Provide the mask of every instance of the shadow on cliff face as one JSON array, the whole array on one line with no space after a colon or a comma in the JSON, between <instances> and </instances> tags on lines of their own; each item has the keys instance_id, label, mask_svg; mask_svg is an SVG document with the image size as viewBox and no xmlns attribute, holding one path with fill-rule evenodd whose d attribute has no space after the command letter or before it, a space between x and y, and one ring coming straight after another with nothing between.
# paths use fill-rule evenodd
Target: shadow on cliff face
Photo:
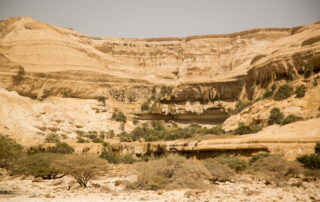
<instances>
[{"instance_id":1,"label":"shadow on cliff face","mask_svg":"<svg viewBox=\"0 0 320 202\"><path fill-rule=\"evenodd\" d=\"M175 115L167 114L169 115L159 114L154 114L150 113L142 114L138 114L138 119L143 120L163 120L168 121L172 120L181 123L187 123L208 124L220 124L224 122L229 116L229 114L221 109L219 108L211 108L200 114L195 113L179 114Z\"/></svg>"}]
</instances>

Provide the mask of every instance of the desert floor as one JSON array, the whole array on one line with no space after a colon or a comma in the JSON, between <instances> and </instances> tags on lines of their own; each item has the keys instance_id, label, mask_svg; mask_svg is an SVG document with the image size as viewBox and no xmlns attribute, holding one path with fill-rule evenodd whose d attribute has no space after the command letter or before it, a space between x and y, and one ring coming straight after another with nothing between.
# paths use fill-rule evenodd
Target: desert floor
<instances>
[{"instance_id":1,"label":"desert floor","mask_svg":"<svg viewBox=\"0 0 320 202\"><path fill-rule=\"evenodd\" d=\"M202 190L183 189L179 190L159 190L155 191L131 190L126 190L123 183L119 183L121 180L134 181L136 177L131 165L120 165L111 167L107 175L101 176L97 179L90 181L87 188L82 188L69 176L54 180L39 180L32 177L12 177L3 172L0 178L0 201L12 202L33 201L122 201L194 201L320 201L320 180L313 178L292 179L286 182L266 185L265 181L260 181L248 175L244 175L238 176L234 182L227 182L214 185L210 185L208 189Z\"/></svg>"}]
</instances>

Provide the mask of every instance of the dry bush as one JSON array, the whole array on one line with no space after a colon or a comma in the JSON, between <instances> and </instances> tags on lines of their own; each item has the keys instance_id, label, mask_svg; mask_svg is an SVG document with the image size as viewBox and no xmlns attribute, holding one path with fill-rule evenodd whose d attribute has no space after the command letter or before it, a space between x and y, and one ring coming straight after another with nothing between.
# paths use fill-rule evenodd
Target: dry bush
<instances>
[{"instance_id":1,"label":"dry bush","mask_svg":"<svg viewBox=\"0 0 320 202\"><path fill-rule=\"evenodd\" d=\"M69 174L83 187L87 187L87 183L91 180L93 179L107 170L107 162L104 160L100 158L94 156L86 155L65 155L64 158L57 161L55 166L60 169L64 171L64 173Z\"/></svg>"},{"instance_id":2,"label":"dry bush","mask_svg":"<svg viewBox=\"0 0 320 202\"><path fill-rule=\"evenodd\" d=\"M295 177L303 173L304 171L303 167L298 162L294 161L288 161L279 156L273 155L269 155L271 156L267 156L260 158L252 164L250 170L249 168L249 173L253 173L254 174L259 178L269 181L278 183L282 181L285 181L290 178Z\"/></svg>"},{"instance_id":3,"label":"dry bush","mask_svg":"<svg viewBox=\"0 0 320 202\"><path fill-rule=\"evenodd\" d=\"M159 159L137 164L137 171L139 172L138 179L136 182L127 185L127 188L134 189L152 190L163 189L190 188L204 188L208 186L211 176L207 169L203 165L200 161L196 160L187 160L186 158L176 155L171 155Z\"/></svg>"},{"instance_id":4,"label":"dry bush","mask_svg":"<svg viewBox=\"0 0 320 202\"><path fill-rule=\"evenodd\" d=\"M207 168L211 175L210 181L215 184L217 181L220 182L232 181L234 177L235 174L231 168L224 164L218 162L212 159L208 159L204 161L204 166Z\"/></svg>"},{"instance_id":5,"label":"dry bush","mask_svg":"<svg viewBox=\"0 0 320 202\"><path fill-rule=\"evenodd\" d=\"M210 162L214 163L214 162L228 166L228 167L236 172L240 172L245 170L248 166L248 162L235 156L232 156L223 155L216 157L212 159L208 159L204 161L208 163Z\"/></svg>"}]
</instances>

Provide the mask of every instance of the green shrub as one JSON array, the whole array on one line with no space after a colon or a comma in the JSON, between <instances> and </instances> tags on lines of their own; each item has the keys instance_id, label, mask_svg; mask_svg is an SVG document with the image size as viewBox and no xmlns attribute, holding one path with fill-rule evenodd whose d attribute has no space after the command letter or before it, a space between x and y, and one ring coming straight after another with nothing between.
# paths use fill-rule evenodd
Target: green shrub
<instances>
[{"instance_id":1,"label":"green shrub","mask_svg":"<svg viewBox=\"0 0 320 202\"><path fill-rule=\"evenodd\" d=\"M238 135L248 134L255 133L263 129L258 125L257 124L253 124L249 126L247 126L242 123L240 123L237 129L234 130L234 134L240 134Z\"/></svg>"},{"instance_id":2,"label":"green shrub","mask_svg":"<svg viewBox=\"0 0 320 202\"><path fill-rule=\"evenodd\" d=\"M150 103L147 101L143 103L142 103L141 107L141 111L145 111L149 110L150 107L149 106Z\"/></svg>"},{"instance_id":3,"label":"green shrub","mask_svg":"<svg viewBox=\"0 0 320 202\"><path fill-rule=\"evenodd\" d=\"M99 138L103 140L104 140L104 139L106 136L106 132L104 131L100 131L99 134Z\"/></svg>"},{"instance_id":4,"label":"green shrub","mask_svg":"<svg viewBox=\"0 0 320 202\"><path fill-rule=\"evenodd\" d=\"M48 152L55 153L70 154L74 152L74 148L72 147L68 144L64 142L59 142L61 143L55 143L57 144L53 147L49 147L46 151Z\"/></svg>"},{"instance_id":5,"label":"green shrub","mask_svg":"<svg viewBox=\"0 0 320 202\"><path fill-rule=\"evenodd\" d=\"M77 130L76 133L78 134L77 139L77 143L87 143L90 142L86 139L82 137L86 134L85 133L84 131Z\"/></svg>"},{"instance_id":6,"label":"green shrub","mask_svg":"<svg viewBox=\"0 0 320 202\"><path fill-rule=\"evenodd\" d=\"M99 131L102 132L103 132L102 134L100 133L99 137L98 135L98 132L96 131L89 131L87 136L86 134L87 139L88 137L92 142L97 143L101 143L103 142L104 136L104 132L103 131Z\"/></svg>"},{"instance_id":7,"label":"green shrub","mask_svg":"<svg viewBox=\"0 0 320 202\"><path fill-rule=\"evenodd\" d=\"M301 118L294 115L289 115L285 117L281 123L281 125L284 125L294 122L301 120Z\"/></svg>"},{"instance_id":8,"label":"green shrub","mask_svg":"<svg viewBox=\"0 0 320 202\"><path fill-rule=\"evenodd\" d=\"M292 161L288 161L279 156L273 155L268 155L270 156L263 157L253 162L248 171L249 172L253 173L257 177L266 180L266 181L279 183L280 182L286 181L290 178L295 177L303 173L304 170L298 162Z\"/></svg>"},{"instance_id":9,"label":"green shrub","mask_svg":"<svg viewBox=\"0 0 320 202\"><path fill-rule=\"evenodd\" d=\"M125 164L131 164L135 162L136 162L136 160L132 155L128 154L120 155L113 152L111 148L110 144L107 143L103 145L104 147L100 155L100 158L107 160L109 163L118 164L122 163Z\"/></svg>"},{"instance_id":10,"label":"green shrub","mask_svg":"<svg viewBox=\"0 0 320 202\"><path fill-rule=\"evenodd\" d=\"M65 134L61 134L61 137L64 139L68 139L68 136Z\"/></svg>"},{"instance_id":11,"label":"green shrub","mask_svg":"<svg viewBox=\"0 0 320 202\"><path fill-rule=\"evenodd\" d=\"M23 154L23 147L19 144L13 139L8 137L1 134L0 135L0 168L8 168L16 162Z\"/></svg>"},{"instance_id":12,"label":"green shrub","mask_svg":"<svg viewBox=\"0 0 320 202\"><path fill-rule=\"evenodd\" d=\"M306 91L305 86L301 85L297 87L296 88L295 92L296 96L295 97L297 98L301 98L305 96Z\"/></svg>"},{"instance_id":13,"label":"green shrub","mask_svg":"<svg viewBox=\"0 0 320 202\"><path fill-rule=\"evenodd\" d=\"M102 103L104 105L106 105L106 101L105 103L106 98L104 97L98 97L98 101Z\"/></svg>"},{"instance_id":14,"label":"green shrub","mask_svg":"<svg viewBox=\"0 0 320 202\"><path fill-rule=\"evenodd\" d=\"M303 164L306 168L313 169L320 169L320 154L318 153L314 154L312 154L300 156L296 158L296 160Z\"/></svg>"},{"instance_id":15,"label":"green shrub","mask_svg":"<svg viewBox=\"0 0 320 202\"><path fill-rule=\"evenodd\" d=\"M272 97L273 93L273 91L266 91L263 95L263 99L265 99L271 97Z\"/></svg>"},{"instance_id":16,"label":"green shrub","mask_svg":"<svg viewBox=\"0 0 320 202\"><path fill-rule=\"evenodd\" d=\"M84 131L78 130L75 132L79 135L77 136L82 136L86 133Z\"/></svg>"},{"instance_id":17,"label":"green shrub","mask_svg":"<svg viewBox=\"0 0 320 202\"><path fill-rule=\"evenodd\" d=\"M263 158L270 156L270 154L268 153L260 153L253 155L249 161L249 165L251 165L255 162Z\"/></svg>"},{"instance_id":18,"label":"green shrub","mask_svg":"<svg viewBox=\"0 0 320 202\"><path fill-rule=\"evenodd\" d=\"M131 142L132 141L131 136L130 134L124 131L125 132L121 132L120 134L117 135L120 137L120 142Z\"/></svg>"},{"instance_id":19,"label":"green shrub","mask_svg":"<svg viewBox=\"0 0 320 202\"><path fill-rule=\"evenodd\" d=\"M77 139L77 143L89 143L89 141L81 137L78 137Z\"/></svg>"},{"instance_id":20,"label":"green shrub","mask_svg":"<svg viewBox=\"0 0 320 202\"><path fill-rule=\"evenodd\" d=\"M167 86L163 86L165 85L161 86L160 95L162 96L166 95L170 95L172 93L173 87Z\"/></svg>"},{"instance_id":21,"label":"green shrub","mask_svg":"<svg viewBox=\"0 0 320 202\"><path fill-rule=\"evenodd\" d=\"M284 116L282 112L281 112L279 108L273 108L270 112L269 118L268 119L268 123L269 125L276 124L280 124Z\"/></svg>"},{"instance_id":22,"label":"green shrub","mask_svg":"<svg viewBox=\"0 0 320 202\"><path fill-rule=\"evenodd\" d=\"M318 111L320 111L320 105L318 108Z\"/></svg>"},{"instance_id":23,"label":"green shrub","mask_svg":"<svg viewBox=\"0 0 320 202\"><path fill-rule=\"evenodd\" d=\"M284 100L288 98L292 95L292 90L293 90L291 86L287 84L283 84L285 85L281 85L276 91L274 95L274 100L281 101L279 100Z\"/></svg>"},{"instance_id":24,"label":"green shrub","mask_svg":"<svg viewBox=\"0 0 320 202\"><path fill-rule=\"evenodd\" d=\"M46 136L45 141L45 142L50 143L56 143L60 142L60 138L59 135L55 134L50 134Z\"/></svg>"},{"instance_id":25,"label":"green shrub","mask_svg":"<svg viewBox=\"0 0 320 202\"><path fill-rule=\"evenodd\" d=\"M70 98L71 96L72 95L68 92L64 92L63 94L63 98Z\"/></svg>"},{"instance_id":26,"label":"green shrub","mask_svg":"<svg viewBox=\"0 0 320 202\"><path fill-rule=\"evenodd\" d=\"M21 158L20 160L15 166L12 170L13 174L21 174L32 175L36 177L40 177L43 179L54 179L59 178L58 175L61 177L65 175L62 170L54 166L57 160L58 160L64 157L62 154L48 153L38 153L36 154L28 155L24 158Z\"/></svg>"},{"instance_id":27,"label":"green shrub","mask_svg":"<svg viewBox=\"0 0 320 202\"><path fill-rule=\"evenodd\" d=\"M132 164L137 161L136 160L132 155L129 154L123 154L125 155L120 155L120 162L126 164Z\"/></svg>"},{"instance_id":28,"label":"green shrub","mask_svg":"<svg viewBox=\"0 0 320 202\"><path fill-rule=\"evenodd\" d=\"M139 120L137 119L133 119L132 123L135 125L137 125L139 122Z\"/></svg>"},{"instance_id":29,"label":"green shrub","mask_svg":"<svg viewBox=\"0 0 320 202\"><path fill-rule=\"evenodd\" d=\"M304 78L309 78L312 74L313 76L314 71L313 73L313 67L311 66L307 66L306 68L305 66L304 73Z\"/></svg>"},{"instance_id":30,"label":"green shrub","mask_svg":"<svg viewBox=\"0 0 320 202\"><path fill-rule=\"evenodd\" d=\"M237 172L239 172L243 171L247 168L248 164L247 161L241 159L235 156L232 156L223 155L216 157L212 159L206 161L218 162L216 163L218 163L226 165L233 170Z\"/></svg>"},{"instance_id":31,"label":"green shrub","mask_svg":"<svg viewBox=\"0 0 320 202\"><path fill-rule=\"evenodd\" d=\"M109 130L107 134L109 135L107 135L109 139L110 137L111 139L114 138L115 134L113 130Z\"/></svg>"},{"instance_id":32,"label":"green shrub","mask_svg":"<svg viewBox=\"0 0 320 202\"><path fill-rule=\"evenodd\" d=\"M319 170L320 168L320 142L317 142L314 149L314 154L304 155L297 157L296 160L303 164L306 168Z\"/></svg>"},{"instance_id":33,"label":"green shrub","mask_svg":"<svg viewBox=\"0 0 320 202\"><path fill-rule=\"evenodd\" d=\"M127 118L124 114L123 112L119 111L117 110L119 109L114 109L112 116L112 119L118 122L121 122L126 123L127 119Z\"/></svg>"},{"instance_id":34,"label":"green shrub","mask_svg":"<svg viewBox=\"0 0 320 202\"><path fill-rule=\"evenodd\" d=\"M46 152L46 148L41 145L37 145L39 146L32 146L27 149L27 154L30 155L40 153Z\"/></svg>"},{"instance_id":35,"label":"green shrub","mask_svg":"<svg viewBox=\"0 0 320 202\"><path fill-rule=\"evenodd\" d=\"M208 134L221 135L226 133L225 130L222 129L221 125L217 125L219 126L215 126L207 130L206 129L206 134Z\"/></svg>"}]
</instances>

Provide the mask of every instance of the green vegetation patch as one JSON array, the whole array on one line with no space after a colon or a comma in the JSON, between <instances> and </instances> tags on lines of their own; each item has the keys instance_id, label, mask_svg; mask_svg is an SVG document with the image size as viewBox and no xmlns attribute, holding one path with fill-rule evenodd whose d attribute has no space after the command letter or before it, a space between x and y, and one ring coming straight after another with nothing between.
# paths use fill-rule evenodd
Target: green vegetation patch
<instances>
[{"instance_id":1,"label":"green vegetation patch","mask_svg":"<svg viewBox=\"0 0 320 202\"><path fill-rule=\"evenodd\" d=\"M256 124L249 125L245 125L242 123L240 123L238 127L239 128L237 128L232 132L235 134L240 135L247 134L256 133L261 130L262 130L262 127Z\"/></svg>"},{"instance_id":2,"label":"green vegetation patch","mask_svg":"<svg viewBox=\"0 0 320 202\"><path fill-rule=\"evenodd\" d=\"M55 153L70 154L74 152L74 148L72 147L68 144L64 142L58 142L60 143L55 143L57 144L53 147L49 147L46 151L51 153Z\"/></svg>"},{"instance_id":3,"label":"green vegetation patch","mask_svg":"<svg viewBox=\"0 0 320 202\"><path fill-rule=\"evenodd\" d=\"M46 136L45 141L45 142L50 143L56 143L60 142L60 138L58 134L50 134Z\"/></svg>"},{"instance_id":4,"label":"green vegetation patch","mask_svg":"<svg viewBox=\"0 0 320 202\"><path fill-rule=\"evenodd\" d=\"M304 167L314 170L320 170L320 142L317 142L314 149L314 154L312 154L299 156L295 159L304 165Z\"/></svg>"},{"instance_id":5,"label":"green vegetation patch","mask_svg":"<svg viewBox=\"0 0 320 202\"><path fill-rule=\"evenodd\" d=\"M294 97L298 98L301 98L305 96L306 91L306 87L302 85L301 85L297 87L296 86L295 92L296 96Z\"/></svg>"},{"instance_id":6,"label":"green vegetation patch","mask_svg":"<svg viewBox=\"0 0 320 202\"><path fill-rule=\"evenodd\" d=\"M281 112L279 108L273 108L270 112L269 118L268 119L268 123L269 125L276 124L281 124L282 120L284 116L282 112Z\"/></svg>"},{"instance_id":7,"label":"green vegetation patch","mask_svg":"<svg viewBox=\"0 0 320 202\"><path fill-rule=\"evenodd\" d=\"M248 107L253 103L249 102L245 102L239 101L237 104L235 109L232 109L228 111L231 115L240 113L242 111Z\"/></svg>"},{"instance_id":8,"label":"green vegetation patch","mask_svg":"<svg viewBox=\"0 0 320 202\"><path fill-rule=\"evenodd\" d=\"M142 103L141 107L141 111L148 111L150 109L149 104L150 106L150 102L146 101L147 102Z\"/></svg>"},{"instance_id":9,"label":"green vegetation patch","mask_svg":"<svg viewBox=\"0 0 320 202\"><path fill-rule=\"evenodd\" d=\"M306 168L313 169L320 169L320 154L318 153L314 153L316 154L303 155L296 158L296 160L303 164Z\"/></svg>"},{"instance_id":10,"label":"green vegetation patch","mask_svg":"<svg viewBox=\"0 0 320 202\"><path fill-rule=\"evenodd\" d=\"M118 110L119 109L115 108L112 115L112 119L118 122L121 122L126 123L127 119L127 118L123 112Z\"/></svg>"},{"instance_id":11,"label":"green vegetation patch","mask_svg":"<svg viewBox=\"0 0 320 202\"><path fill-rule=\"evenodd\" d=\"M274 100L281 101L279 100L284 100L288 98L292 95L293 88L289 85L287 84L283 84L285 85L281 85L276 91L274 95Z\"/></svg>"},{"instance_id":12,"label":"green vegetation patch","mask_svg":"<svg viewBox=\"0 0 320 202\"><path fill-rule=\"evenodd\" d=\"M248 162L235 156L232 156L222 155L217 157L209 159L206 159L205 162L211 162L209 163L215 162L221 164L223 164L227 166L236 172L240 172L245 170L248 166Z\"/></svg>"},{"instance_id":13,"label":"green vegetation patch","mask_svg":"<svg viewBox=\"0 0 320 202\"><path fill-rule=\"evenodd\" d=\"M120 155L113 152L109 143L104 143L103 146L104 146L102 151L100 155L100 158L107 160L109 163L118 164L122 163L127 164L131 164L135 162L136 162L136 160L132 155L128 154Z\"/></svg>"},{"instance_id":14,"label":"green vegetation patch","mask_svg":"<svg viewBox=\"0 0 320 202\"><path fill-rule=\"evenodd\" d=\"M220 135L225 134L225 131L220 127L222 126L216 126L209 129L207 128L192 126L193 125L183 128L165 128L161 122L158 122L158 124L153 123L154 127L150 127L146 125L143 125L135 128L132 132L128 133L127 132L123 132L117 135L120 137L120 141L128 142L133 141L137 141L141 138L145 139L144 140L149 142L163 140L170 141L168 140L185 139L194 137L197 135L205 135L209 134L216 135Z\"/></svg>"},{"instance_id":15,"label":"green vegetation patch","mask_svg":"<svg viewBox=\"0 0 320 202\"><path fill-rule=\"evenodd\" d=\"M19 144L13 139L8 137L1 134L0 135L0 168L7 168L14 164L23 154L23 147Z\"/></svg>"},{"instance_id":16,"label":"green vegetation patch","mask_svg":"<svg viewBox=\"0 0 320 202\"><path fill-rule=\"evenodd\" d=\"M281 125L285 125L291 123L301 120L301 118L297 116L293 115L289 115L287 116L282 120Z\"/></svg>"},{"instance_id":17,"label":"green vegetation patch","mask_svg":"<svg viewBox=\"0 0 320 202\"><path fill-rule=\"evenodd\" d=\"M273 96L273 91L266 91L263 95L263 99L265 99Z\"/></svg>"}]
</instances>

